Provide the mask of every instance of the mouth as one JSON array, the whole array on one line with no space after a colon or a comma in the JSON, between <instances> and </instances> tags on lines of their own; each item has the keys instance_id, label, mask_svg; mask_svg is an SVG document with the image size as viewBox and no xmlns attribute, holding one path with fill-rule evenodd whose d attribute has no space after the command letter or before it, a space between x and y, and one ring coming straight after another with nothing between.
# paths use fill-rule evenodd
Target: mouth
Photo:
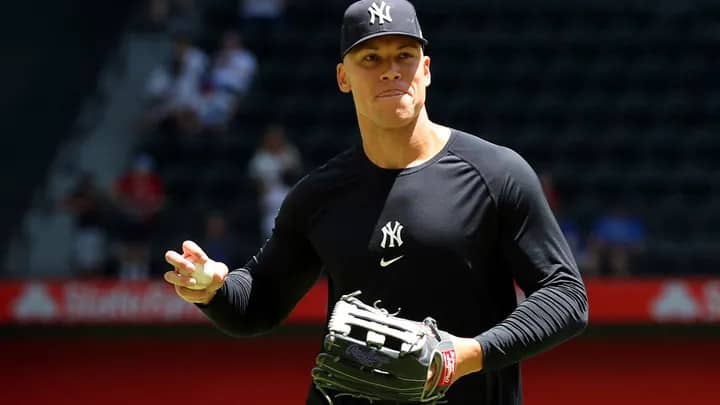
<instances>
[{"instance_id":1,"label":"mouth","mask_svg":"<svg viewBox=\"0 0 720 405\"><path fill-rule=\"evenodd\" d=\"M390 89L392 90L387 90L380 93L375 97L379 99L384 98L391 98L400 97L405 95L409 95L409 93L405 91L394 89Z\"/></svg>"}]
</instances>

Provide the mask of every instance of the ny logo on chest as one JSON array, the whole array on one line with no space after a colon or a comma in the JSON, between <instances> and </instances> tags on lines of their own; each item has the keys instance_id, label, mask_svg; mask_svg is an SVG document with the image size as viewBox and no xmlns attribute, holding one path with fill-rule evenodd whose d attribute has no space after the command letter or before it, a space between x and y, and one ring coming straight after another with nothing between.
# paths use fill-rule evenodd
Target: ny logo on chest
<instances>
[{"instance_id":1,"label":"ny logo on chest","mask_svg":"<svg viewBox=\"0 0 720 405\"><path fill-rule=\"evenodd\" d=\"M390 221L381 229L383 236L380 246L383 248L390 247L395 247L397 242L397 247L402 246L403 243L402 238L402 234L403 226L397 221Z\"/></svg>"},{"instance_id":2,"label":"ny logo on chest","mask_svg":"<svg viewBox=\"0 0 720 405\"><path fill-rule=\"evenodd\" d=\"M389 221L381 228L382 236L382 240L380 243L380 247L384 249L389 248L401 247L403 244L402 236L403 226L397 221ZM383 256L380 261L380 266L384 268L389 266L403 258L404 254L399 256L387 258L387 259Z\"/></svg>"}]
</instances>

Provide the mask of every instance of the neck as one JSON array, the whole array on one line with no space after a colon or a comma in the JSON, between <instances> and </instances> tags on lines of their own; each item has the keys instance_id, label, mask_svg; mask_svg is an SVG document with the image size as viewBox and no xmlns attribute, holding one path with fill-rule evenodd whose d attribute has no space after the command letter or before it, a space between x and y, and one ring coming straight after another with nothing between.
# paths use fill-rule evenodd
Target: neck
<instances>
[{"instance_id":1,"label":"neck","mask_svg":"<svg viewBox=\"0 0 720 405\"><path fill-rule=\"evenodd\" d=\"M420 165L433 157L444 147L450 136L450 129L434 123L429 120L426 110L423 108L416 118L404 126L393 128L387 128L379 127L373 122L362 116L357 116L362 139L362 143L365 154L372 163L379 167L387 169L401 169Z\"/></svg>"}]
</instances>

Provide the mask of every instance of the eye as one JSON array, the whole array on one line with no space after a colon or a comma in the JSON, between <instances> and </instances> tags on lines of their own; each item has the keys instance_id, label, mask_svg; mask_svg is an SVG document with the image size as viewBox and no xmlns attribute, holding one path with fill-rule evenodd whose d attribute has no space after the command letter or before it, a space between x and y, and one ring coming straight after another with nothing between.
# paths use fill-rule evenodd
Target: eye
<instances>
[{"instance_id":1,"label":"eye","mask_svg":"<svg viewBox=\"0 0 720 405\"><path fill-rule=\"evenodd\" d=\"M369 54L368 54L363 57L363 61L368 62L373 62L378 60L379 58L380 57L376 54L373 53Z\"/></svg>"},{"instance_id":2,"label":"eye","mask_svg":"<svg viewBox=\"0 0 720 405\"><path fill-rule=\"evenodd\" d=\"M399 58L402 59L406 59L411 58L414 56L410 53L406 52L402 52L399 54Z\"/></svg>"}]
</instances>

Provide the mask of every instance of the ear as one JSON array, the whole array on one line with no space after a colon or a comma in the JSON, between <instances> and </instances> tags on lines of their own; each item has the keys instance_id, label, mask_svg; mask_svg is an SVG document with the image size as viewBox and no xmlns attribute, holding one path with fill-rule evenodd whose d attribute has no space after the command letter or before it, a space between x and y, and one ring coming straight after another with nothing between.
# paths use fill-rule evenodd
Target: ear
<instances>
[{"instance_id":1,"label":"ear","mask_svg":"<svg viewBox=\"0 0 720 405\"><path fill-rule=\"evenodd\" d=\"M336 69L336 73L338 86L341 92L346 93L351 93L351 86L348 80L345 68L343 63L338 63Z\"/></svg>"},{"instance_id":2,"label":"ear","mask_svg":"<svg viewBox=\"0 0 720 405\"><path fill-rule=\"evenodd\" d=\"M424 56L423 62L423 66L425 79L425 85L426 87L430 86L431 82L431 69L430 71L431 60L429 56Z\"/></svg>"}]
</instances>

